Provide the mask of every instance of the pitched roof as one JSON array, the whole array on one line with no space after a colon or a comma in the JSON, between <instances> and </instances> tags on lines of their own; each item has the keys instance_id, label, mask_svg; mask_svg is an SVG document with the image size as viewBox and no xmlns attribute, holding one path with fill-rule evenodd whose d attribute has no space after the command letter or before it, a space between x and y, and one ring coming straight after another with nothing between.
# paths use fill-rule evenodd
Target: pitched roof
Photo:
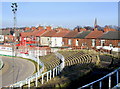
<instances>
[{"instance_id":1,"label":"pitched roof","mask_svg":"<svg viewBox=\"0 0 120 89\"><path fill-rule=\"evenodd\" d=\"M69 30L65 30L67 31L63 30L61 31L55 32L57 33L52 36L53 37L64 37L68 32L69 34Z\"/></svg>"},{"instance_id":2,"label":"pitched roof","mask_svg":"<svg viewBox=\"0 0 120 89\"><path fill-rule=\"evenodd\" d=\"M19 30L21 31L15 31L15 36L18 37L21 35L19 34L23 31Z\"/></svg>"},{"instance_id":3,"label":"pitched roof","mask_svg":"<svg viewBox=\"0 0 120 89\"><path fill-rule=\"evenodd\" d=\"M86 36L85 38L88 38L95 39L101 36L102 36L103 32L104 31L100 31L96 30L94 31L93 31Z\"/></svg>"},{"instance_id":4,"label":"pitched roof","mask_svg":"<svg viewBox=\"0 0 120 89\"><path fill-rule=\"evenodd\" d=\"M43 37L51 37L56 34L56 31L55 30L52 30L48 31L41 36Z\"/></svg>"},{"instance_id":5,"label":"pitched roof","mask_svg":"<svg viewBox=\"0 0 120 89\"><path fill-rule=\"evenodd\" d=\"M31 32L22 32L20 33L22 37L24 37L31 36Z\"/></svg>"},{"instance_id":6,"label":"pitched roof","mask_svg":"<svg viewBox=\"0 0 120 89\"><path fill-rule=\"evenodd\" d=\"M69 33L64 36L64 38L71 38L77 35L79 33L76 31L70 31Z\"/></svg>"},{"instance_id":7,"label":"pitched roof","mask_svg":"<svg viewBox=\"0 0 120 89\"><path fill-rule=\"evenodd\" d=\"M36 36L40 36L47 30L41 30L37 32Z\"/></svg>"},{"instance_id":8,"label":"pitched roof","mask_svg":"<svg viewBox=\"0 0 120 89\"><path fill-rule=\"evenodd\" d=\"M120 31L107 31L109 32L105 32L101 37L98 38L103 39L107 39L116 40L120 40Z\"/></svg>"},{"instance_id":9,"label":"pitched roof","mask_svg":"<svg viewBox=\"0 0 120 89\"><path fill-rule=\"evenodd\" d=\"M83 32L79 32L74 38L79 38L83 39L92 31L81 31Z\"/></svg>"},{"instance_id":10,"label":"pitched roof","mask_svg":"<svg viewBox=\"0 0 120 89\"><path fill-rule=\"evenodd\" d=\"M37 36L35 35L40 31L37 30L35 30L31 32L32 37L33 36Z\"/></svg>"},{"instance_id":11,"label":"pitched roof","mask_svg":"<svg viewBox=\"0 0 120 89\"><path fill-rule=\"evenodd\" d=\"M105 27L104 30L104 32L111 31L116 31L116 29L108 28L110 27Z\"/></svg>"},{"instance_id":12,"label":"pitched roof","mask_svg":"<svg viewBox=\"0 0 120 89\"><path fill-rule=\"evenodd\" d=\"M47 30L41 29L43 30L36 30L29 32L21 32L21 36L23 37L36 36L40 36Z\"/></svg>"},{"instance_id":13,"label":"pitched roof","mask_svg":"<svg viewBox=\"0 0 120 89\"><path fill-rule=\"evenodd\" d=\"M10 30L2 30L2 34L5 35L10 35Z\"/></svg>"},{"instance_id":14,"label":"pitched roof","mask_svg":"<svg viewBox=\"0 0 120 89\"><path fill-rule=\"evenodd\" d=\"M0 31L0 35L2 35L3 34L1 28Z\"/></svg>"}]
</instances>

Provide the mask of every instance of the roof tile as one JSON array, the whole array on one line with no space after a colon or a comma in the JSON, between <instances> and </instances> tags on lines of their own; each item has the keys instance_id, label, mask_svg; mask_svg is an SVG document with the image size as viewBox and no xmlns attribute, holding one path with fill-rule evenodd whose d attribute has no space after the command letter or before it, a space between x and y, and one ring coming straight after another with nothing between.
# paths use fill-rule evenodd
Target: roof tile
<instances>
[{"instance_id":1,"label":"roof tile","mask_svg":"<svg viewBox=\"0 0 120 89\"><path fill-rule=\"evenodd\" d=\"M69 33L64 36L64 38L71 38L77 35L79 32L75 31L70 31Z\"/></svg>"},{"instance_id":2,"label":"roof tile","mask_svg":"<svg viewBox=\"0 0 120 89\"><path fill-rule=\"evenodd\" d=\"M93 31L86 36L85 38L88 38L95 39L101 36L102 36L103 32L104 31L100 31L96 30L94 31Z\"/></svg>"}]
</instances>

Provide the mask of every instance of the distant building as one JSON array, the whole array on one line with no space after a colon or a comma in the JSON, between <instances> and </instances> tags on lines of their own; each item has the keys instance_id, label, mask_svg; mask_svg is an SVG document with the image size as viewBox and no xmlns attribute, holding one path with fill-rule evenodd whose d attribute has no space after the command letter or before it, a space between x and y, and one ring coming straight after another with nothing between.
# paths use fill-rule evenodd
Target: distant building
<instances>
[{"instance_id":1,"label":"distant building","mask_svg":"<svg viewBox=\"0 0 120 89\"><path fill-rule=\"evenodd\" d=\"M4 41L4 36L2 30L0 28L0 43L3 43Z\"/></svg>"}]
</instances>

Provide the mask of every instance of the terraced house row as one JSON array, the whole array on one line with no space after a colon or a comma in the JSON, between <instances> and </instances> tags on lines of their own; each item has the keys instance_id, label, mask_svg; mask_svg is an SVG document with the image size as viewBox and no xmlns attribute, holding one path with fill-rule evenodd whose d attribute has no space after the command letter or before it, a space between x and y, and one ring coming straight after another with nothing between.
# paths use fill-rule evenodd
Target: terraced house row
<instances>
[{"instance_id":1,"label":"terraced house row","mask_svg":"<svg viewBox=\"0 0 120 89\"><path fill-rule=\"evenodd\" d=\"M50 26L46 26L45 28L42 26L40 26L36 28L35 27L29 28L25 27L23 32L19 32L19 36L18 38L19 44L16 45L19 46L27 46L25 45L34 46L44 47L57 48L64 48L77 49L81 49L85 48L89 49L94 48L100 49L102 48L108 50L116 51L119 52L120 44L120 31L118 31L114 29L108 28L110 27L106 27L105 26L104 31L99 30L96 28L93 29L95 30L88 30L84 28L82 28L71 30L64 28L59 27L54 29ZM10 39L10 34L9 37Z\"/></svg>"}]
</instances>

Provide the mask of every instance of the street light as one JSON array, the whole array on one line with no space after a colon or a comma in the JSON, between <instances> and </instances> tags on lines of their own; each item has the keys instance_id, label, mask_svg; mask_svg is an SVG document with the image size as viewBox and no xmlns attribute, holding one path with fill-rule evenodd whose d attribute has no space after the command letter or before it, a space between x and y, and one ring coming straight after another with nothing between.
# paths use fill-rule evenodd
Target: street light
<instances>
[{"instance_id":1,"label":"street light","mask_svg":"<svg viewBox=\"0 0 120 89\"><path fill-rule=\"evenodd\" d=\"M15 45L16 45L14 41L16 41L15 35L16 37L15 33L16 25L17 21L16 18L17 6L18 8L17 3L12 3L12 5L11 6L14 17L13 18L14 22L14 26L12 35L14 36L13 41L13 47L12 48L13 52L12 56L16 56L15 49L16 49ZM13 60L13 84L15 82L14 77L14 57Z\"/></svg>"},{"instance_id":2,"label":"street light","mask_svg":"<svg viewBox=\"0 0 120 89\"><path fill-rule=\"evenodd\" d=\"M13 17L14 21L14 30L16 28L16 24L17 22L16 17L17 7L18 7L17 3L12 3L11 8L12 6L12 11L14 15L14 19Z\"/></svg>"},{"instance_id":3,"label":"street light","mask_svg":"<svg viewBox=\"0 0 120 89\"><path fill-rule=\"evenodd\" d=\"M13 16L14 24L13 34L12 34L14 37L13 41L17 41L16 40L16 35L15 34L16 24L17 22L16 17L17 7L18 7L17 3L12 3L12 5L11 6L14 17ZM14 49L13 47L13 51L14 53ZM14 43L15 43L16 42L14 42ZM15 47L15 44L14 45Z\"/></svg>"}]
</instances>

